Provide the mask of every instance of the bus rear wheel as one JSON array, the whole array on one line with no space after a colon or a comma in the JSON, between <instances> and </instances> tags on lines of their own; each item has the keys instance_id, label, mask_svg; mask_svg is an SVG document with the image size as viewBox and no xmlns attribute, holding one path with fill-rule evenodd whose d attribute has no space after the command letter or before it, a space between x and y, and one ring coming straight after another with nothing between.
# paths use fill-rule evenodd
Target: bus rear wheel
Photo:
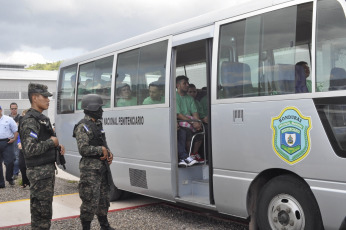
<instances>
[{"instance_id":1,"label":"bus rear wheel","mask_svg":"<svg viewBox=\"0 0 346 230\"><path fill-rule=\"evenodd\" d=\"M257 214L257 221L259 229L271 229L294 230L316 230L323 229L323 226L320 213L319 208L313 194L308 186L301 180L291 175L282 175L272 179L264 185L259 195L259 199L256 212Z\"/></svg>"}]
</instances>

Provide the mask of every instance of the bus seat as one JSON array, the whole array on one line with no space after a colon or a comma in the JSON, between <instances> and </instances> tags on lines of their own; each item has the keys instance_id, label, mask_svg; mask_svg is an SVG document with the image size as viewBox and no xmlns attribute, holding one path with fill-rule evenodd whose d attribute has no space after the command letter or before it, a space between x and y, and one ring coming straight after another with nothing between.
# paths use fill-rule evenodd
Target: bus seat
<instances>
[{"instance_id":1,"label":"bus seat","mask_svg":"<svg viewBox=\"0 0 346 230\"><path fill-rule=\"evenodd\" d=\"M283 94L294 93L295 91L295 65L285 64L276 64L274 67L274 83L276 90L278 94Z\"/></svg>"},{"instance_id":2,"label":"bus seat","mask_svg":"<svg viewBox=\"0 0 346 230\"><path fill-rule=\"evenodd\" d=\"M295 93L305 93L309 92L309 91L306 84L306 80L304 67L300 65L296 65L295 68Z\"/></svg>"},{"instance_id":3,"label":"bus seat","mask_svg":"<svg viewBox=\"0 0 346 230\"><path fill-rule=\"evenodd\" d=\"M221 65L221 82L224 92L224 97L226 98L237 97L243 97L245 93L246 94L248 93L252 93L251 72L250 67L248 64L237 62L224 61Z\"/></svg>"},{"instance_id":4,"label":"bus seat","mask_svg":"<svg viewBox=\"0 0 346 230\"><path fill-rule=\"evenodd\" d=\"M333 68L332 69L330 75L329 89L330 91L337 90L342 90L346 89L346 73L345 69L336 67L335 67Z\"/></svg>"}]
</instances>

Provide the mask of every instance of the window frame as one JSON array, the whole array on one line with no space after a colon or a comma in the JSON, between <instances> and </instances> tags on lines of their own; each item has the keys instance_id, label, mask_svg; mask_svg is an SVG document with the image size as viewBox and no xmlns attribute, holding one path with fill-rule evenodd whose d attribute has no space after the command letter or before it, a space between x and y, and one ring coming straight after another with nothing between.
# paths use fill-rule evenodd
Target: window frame
<instances>
[{"instance_id":1,"label":"window frame","mask_svg":"<svg viewBox=\"0 0 346 230\"><path fill-rule=\"evenodd\" d=\"M77 63L62 67L59 71L58 76L57 88L56 97L57 105L56 110L56 114L62 115L63 114L72 114L76 112L76 91L75 89L73 100L73 111L69 111L65 113L62 113L61 110L61 106L59 110L58 108L58 103L61 103L61 99L59 95L59 91L60 91L62 86L62 82L64 79L61 75L63 70L71 68L76 68L75 86L76 84L77 86L77 79L79 68L79 67L78 63Z\"/></svg>"},{"instance_id":2,"label":"window frame","mask_svg":"<svg viewBox=\"0 0 346 230\"><path fill-rule=\"evenodd\" d=\"M217 99L218 72L218 61L220 41L220 30L222 26L227 24L232 23L246 19L251 17L260 15L289 7L306 3L312 3L313 5L312 27L311 52L311 65L314 66L315 64L315 58L314 54L315 48L315 36L316 14L316 1L308 0L302 0L300 1L288 2L276 5L266 8L249 13L248 13L228 19L219 21L215 23L214 37L212 61L212 73L211 96L211 103L214 104L237 103L259 102L271 100L272 101L277 101L289 99L296 99L311 98L315 96L314 87L311 93L285 94L281 95L256 96L231 98ZM311 68L311 72L312 82L314 85L315 77L315 73L314 68Z\"/></svg>"},{"instance_id":3,"label":"window frame","mask_svg":"<svg viewBox=\"0 0 346 230\"><path fill-rule=\"evenodd\" d=\"M169 81L171 65L172 40L172 36L166 36L161 38L146 42L133 46L124 49L118 50L115 54L114 62L115 62L113 75L114 73L114 77L118 68L117 64L119 55L126 52L157 43L167 40L167 46L165 76L165 103L159 104L143 105L139 105L120 107L116 107L115 104L115 92L116 88L115 83L115 76L112 83L112 101L111 108L114 110L130 110L135 109L160 108L169 107L169 87L170 83Z\"/></svg>"},{"instance_id":4,"label":"window frame","mask_svg":"<svg viewBox=\"0 0 346 230\"><path fill-rule=\"evenodd\" d=\"M78 89L79 85L78 84L80 69L81 66L89 63L94 62L101 59L113 56L112 73L111 86L110 103L110 107L106 108L103 108L104 111L111 110L113 101L112 103L113 97L112 99L113 93L113 83L115 78L114 75L114 69L115 61L114 63L115 57L115 52L110 52L112 53L108 53L101 56L95 57L91 59L86 60L82 62L79 62L77 68L76 77L77 93L75 93L75 113L84 112L83 109L77 109L78 100L77 102Z\"/></svg>"}]
</instances>

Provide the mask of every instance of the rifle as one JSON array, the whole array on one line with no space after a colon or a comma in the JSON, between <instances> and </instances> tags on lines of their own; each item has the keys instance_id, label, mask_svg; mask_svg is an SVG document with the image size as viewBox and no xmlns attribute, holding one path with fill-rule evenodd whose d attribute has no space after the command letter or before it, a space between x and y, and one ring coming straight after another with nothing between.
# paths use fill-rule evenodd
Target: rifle
<instances>
[{"instance_id":1,"label":"rifle","mask_svg":"<svg viewBox=\"0 0 346 230\"><path fill-rule=\"evenodd\" d=\"M103 141L102 145L107 149L107 159L103 161L106 167L107 173L107 178L108 184L111 188L113 184L114 186L114 184L113 180L112 175L109 164L108 165L108 160L110 156L110 150L104 145L106 145L105 134L103 134L102 136L101 134L102 143Z\"/></svg>"},{"instance_id":2,"label":"rifle","mask_svg":"<svg viewBox=\"0 0 346 230\"><path fill-rule=\"evenodd\" d=\"M66 170L66 168L65 163L66 165L66 159L65 161L64 155L62 155L60 154L61 150L61 148L62 147L58 146L56 148L56 161L57 165L62 165L64 170Z\"/></svg>"},{"instance_id":3,"label":"rifle","mask_svg":"<svg viewBox=\"0 0 346 230\"><path fill-rule=\"evenodd\" d=\"M56 148L55 146L56 157L56 161L57 165L62 165L64 170L66 170L66 165L65 167L66 162L65 158L63 157L65 156L60 154L61 150L61 148L62 147L58 146ZM52 136L56 137L56 134L53 128L52 130L53 134Z\"/></svg>"},{"instance_id":4,"label":"rifle","mask_svg":"<svg viewBox=\"0 0 346 230\"><path fill-rule=\"evenodd\" d=\"M107 149L108 154L107 159L103 161L106 167L107 173L107 178L108 184L111 188L113 186L111 185L115 185L114 184L113 180L112 175L109 164L108 163L108 159L110 156L110 151L111 150Z\"/></svg>"}]
</instances>

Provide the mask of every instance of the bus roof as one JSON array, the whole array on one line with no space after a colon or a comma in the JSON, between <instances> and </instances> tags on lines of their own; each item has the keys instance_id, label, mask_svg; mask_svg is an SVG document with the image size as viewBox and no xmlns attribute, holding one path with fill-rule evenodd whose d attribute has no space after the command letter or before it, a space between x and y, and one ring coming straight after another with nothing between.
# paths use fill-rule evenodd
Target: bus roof
<instances>
[{"instance_id":1,"label":"bus roof","mask_svg":"<svg viewBox=\"0 0 346 230\"><path fill-rule=\"evenodd\" d=\"M64 61L61 65L61 67L67 66L93 58L104 55L133 46L137 45L167 36L171 35L175 35L190 31L196 29L212 25L216 22L222 20L258 10L261 9L280 4L286 2L293 1L295 0L258 0L256 1L250 1L244 2L218 10L214 11L189 19L167 26L130 38L101 48L90 52L80 56Z\"/></svg>"}]
</instances>

